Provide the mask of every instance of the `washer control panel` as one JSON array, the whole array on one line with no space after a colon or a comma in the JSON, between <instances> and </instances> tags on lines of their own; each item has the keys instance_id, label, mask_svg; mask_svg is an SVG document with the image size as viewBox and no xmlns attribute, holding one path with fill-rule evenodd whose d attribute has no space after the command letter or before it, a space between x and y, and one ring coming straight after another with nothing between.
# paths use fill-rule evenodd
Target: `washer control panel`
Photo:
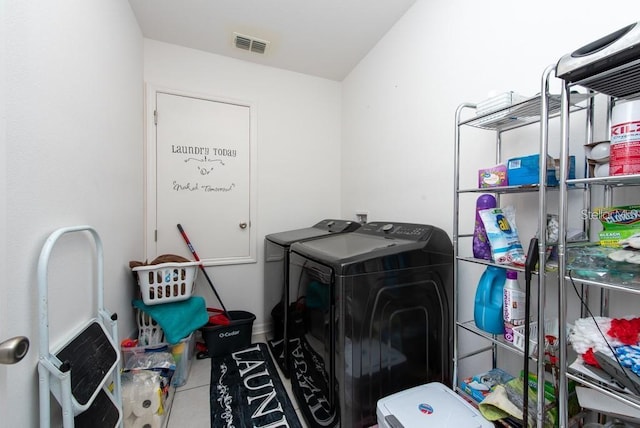
<instances>
[{"instance_id":1,"label":"washer control panel","mask_svg":"<svg viewBox=\"0 0 640 428\"><path fill-rule=\"evenodd\" d=\"M419 241L427 239L432 230L432 226L419 224L405 223L381 222L373 222L362 225L356 232L371 235L382 236L390 238Z\"/></svg>"}]
</instances>

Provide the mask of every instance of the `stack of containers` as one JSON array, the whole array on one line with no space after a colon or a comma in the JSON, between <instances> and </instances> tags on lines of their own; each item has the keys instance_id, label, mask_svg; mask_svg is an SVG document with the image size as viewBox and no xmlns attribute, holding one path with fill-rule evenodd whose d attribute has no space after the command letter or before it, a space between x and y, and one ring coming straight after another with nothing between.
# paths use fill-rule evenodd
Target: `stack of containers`
<instances>
[{"instance_id":1,"label":"stack of containers","mask_svg":"<svg viewBox=\"0 0 640 428\"><path fill-rule=\"evenodd\" d=\"M176 387L184 385L187 380L193 355L195 350L195 339L193 333L173 344L167 342L162 328L146 311L136 308L136 317L138 328L138 340L125 340L121 345L123 366L122 383L123 416L124 428L137 427L161 428L171 400L169 390L170 385ZM145 305L151 306L186 300L190 298L194 290L199 263L188 261L131 266L140 290L140 295Z\"/></svg>"},{"instance_id":2,"label":"stack of containers","mask_svg":"<svg viewBox=\"0 0 640 428\"><path fill-rule=\"evenodd\" d=\"M197 277L199 262L170 262L132 267L132 270L136 275L142 299L145 305L154 305L180 301L190 299L195 289L195 281ZM164 334L158 323L141 310L137 308L138 332L138 339L137 346L121 348L125 368L131 357L147 352L156 352L165 348L173 355L176 366L171 382L172 386L181 386L185 384L188 377L191 362L195 349L195 338L193 333L173 345L165 342Z\"/></svg>"}]
</instances>

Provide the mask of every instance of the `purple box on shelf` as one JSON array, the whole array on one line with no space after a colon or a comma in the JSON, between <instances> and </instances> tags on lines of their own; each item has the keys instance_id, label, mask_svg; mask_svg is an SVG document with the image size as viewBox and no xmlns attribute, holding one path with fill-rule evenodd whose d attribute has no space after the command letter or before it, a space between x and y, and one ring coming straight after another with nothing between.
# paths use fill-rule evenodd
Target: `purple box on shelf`
<instances>
[{"instance_id":1,"label":"purple box on shelf","mask_svg":"<svg viewBox=\"0 0 640 428\"><path fill-rule=\"evenodd\" d=\"M478 186L479 188L500 187L508 185L507 168L505 164L500 164L489 168L479 169L479 175Z\"/></svg>"}]
</instances>

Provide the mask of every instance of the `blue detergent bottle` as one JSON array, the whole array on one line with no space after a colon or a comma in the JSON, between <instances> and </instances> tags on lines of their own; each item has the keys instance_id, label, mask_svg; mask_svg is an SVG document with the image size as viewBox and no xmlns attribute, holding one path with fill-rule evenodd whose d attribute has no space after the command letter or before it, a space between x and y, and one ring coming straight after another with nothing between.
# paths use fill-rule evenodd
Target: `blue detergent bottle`
<instances>
[{"instance_id":1,"label":"blue detergent bottle","mask_svg":"<svg viewBox=\"0 0 640 428\"><path fill-rule=\"evenodd\" d=\"M493 266L488 266L482 275L478 284L475 297L474 312L474 320L477 327L491 334L504 334L503 307L503 288L506 281L506 269Z\"/></svg>"}]
</instances>

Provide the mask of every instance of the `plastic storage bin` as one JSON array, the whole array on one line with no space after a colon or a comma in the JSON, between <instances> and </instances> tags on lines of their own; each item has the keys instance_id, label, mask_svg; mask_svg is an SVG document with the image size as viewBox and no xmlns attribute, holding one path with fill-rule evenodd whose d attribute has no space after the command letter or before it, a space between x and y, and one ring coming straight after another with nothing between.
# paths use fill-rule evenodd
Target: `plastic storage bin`
<instances>
[{"instance_id":1,"label":"plastic storage bin","mask_svg":"<svg viewBox=\"0 0 640 428\"><path fill-rule=\"evenodd\" d=\"M477 103L476 114L478 116L512 106L513 105L525 101L526 97L512 91L508 91L494 96Z\"/></svg>"},{"instance_id":2,"label":"plastic storage bin","mask_svg":"<svg viewBox=\"0 0 640 428\"><path fill-rule=\"evenodd\" d=\"M210 357L215 357L231 353L248 346L251 344L252 328L255 319L255 315L249 312L243 311L227 311L230 318L230 324L226 326L216 325L207 325L201 329L207 348Z\"/></svg>"},{"instance_id":3,"label":"plastic storage bin","mask_svg":"<svg viewBox=\"0 0 640 428\"><path fill-rule=\"evenodd\" d=\"M538 351L537 345L538 323L534 321L530 323L529 332L530 337L529 344L529 356L536 355ZM524 337L524 325L513 327L513 338L514 336L513 344L519 349L523 351L525 342ZM554 337L557 339L559 331L558 326L558 319L545 320L545 335Z\"/></svg>"},{"instance_id":4,"label":"plastic storage bin","mask_svg":"<svg viewBox=\"0 0 640 428\"><path fill-rule=\"evenodd\" d=\"M167 350L173 355L176 365L176 369L171 381L171 385L176 387L184 385L188 378L193 356L195 352L195 337L194 332L173 346L166 343L161 343L156 345L152 345L132 347L121 347L123 367L126 367L129 359L138 354L149 352L159 352Z\"/></svg>"},{"instance_id":5,"label":"plastic storage bin","mask_svg":"<svg viewBox=\"0 0 640 428\"><path fill-rule=\"evenodd\" d=\"M481 125L490 125L504 120L515 121L519 119L512 114L513 109L509 107L522 102L526 100L527 98L512 91L500 94L477 103L476 116L488 115L475 121L476 124ZM494 111L495 113L486 115Z\"/></svg>"},{"instance_id":6,"label":"plastic storage bin","mask_svg":"<svg viewBox=\"0 0 640 428\"><path fill-rule=\"evenodd\" d=\"M131 269L136 275L143 302L147 305L152 305L184 300L188 299L192 294L195 288L195 282L200 262L189 262L175 263L171 262L152 265L139 266Z\"/></svg>"}]
</instances>

